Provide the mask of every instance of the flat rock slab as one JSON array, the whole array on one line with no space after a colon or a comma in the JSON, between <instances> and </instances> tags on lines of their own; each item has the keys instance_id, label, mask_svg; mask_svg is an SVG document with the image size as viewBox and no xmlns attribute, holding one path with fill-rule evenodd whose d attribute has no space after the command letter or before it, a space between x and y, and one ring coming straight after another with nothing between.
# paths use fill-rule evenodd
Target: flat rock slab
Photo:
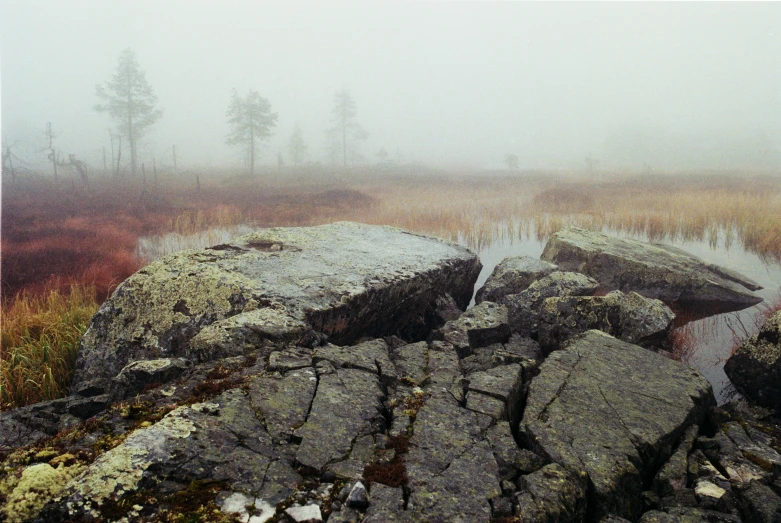
<instances>
[{"instance_id":1,"label":"flat rock slab","mask_svg":"<svg viewBox=\"0 0 781 523\"><path fill-rule=\"evenodd\" d=\"M491 507L488 500L500 494L497 465L488 442L484 438L473 413L460 407L448 392L437 392L427 398L415 421L413 435L410 442L410 451L406 461L411 493L410 499L414 521L488 521L491 517Z\"/></svg>"},{"instance_id":2,"label":"flat rock slab","mask_svg":"<svg viewBox=\"0 0 781 523\"><path fill-rule=\"evenodd\" d=\"M171 357L205 360L238 355L266 343L307 342L314 332L328 335L331 342L344 345L366 336L383 336L408 329L440 297L448 293L463 310L469 302L481 265L476 255L453 243L409 233L396 228L343 222L315 227L267 229L237 238L230 243L198 251L185 251L171 255L145 267L122 283L95 315L81 343L73 388L86 382L112 379L130 361Z\"/></svg>"},{"instance_id":3,"label":"flat rock slab","mask_svg":"<svg viewBox=\"0 0 781 523\"><path fill-rule=\"evenodd\" d=\"M608 290L634 291L644 296L712 313L739 310L759 303L763 299L750 292L761 288L757 283L731 270L707 263L694 256L676 248L659 244L652 244L633 239L612 237L604 234L579 228L570 228L552 235L540 257L544 260L558 264L561 270L581 272L595 278Z\"/></svg>"},{"instance_id":4,"label":"flat rock slab","mask_svg":"<svg viewBox=\"0 0 781 523\"><path fill-rule=\"evenodd\" d=\"M715 403L710 384L694 370L642 348L623 342L598 331L590 331L573 339L565 349L553 352L540 367L540 374L532 381L521 426L528 445L575 474L586 472L590 483L589 513L599 517L613 514L636 520L639 516L641 490L655 470L655 464L663 462L690 425L701 422L709 408Z\"/></svg>"},{"instance_id":5,"label":"flat rock slab","mask_svg":"<svg viewBox=\"0 0 781 523\"><path fill-rule=\"evenodd\" d=\"M348 369L340 368L328 374L320 374L315 396L308 416L305 422L294 434L301 439L301 444L296 454L296 459L301 465L322 473L329 463L344 460L348 456L357 437L370 434L377 429L372 424L381 419L383 393L377 375L357 369Z\"/></svg>"}]
</instances>

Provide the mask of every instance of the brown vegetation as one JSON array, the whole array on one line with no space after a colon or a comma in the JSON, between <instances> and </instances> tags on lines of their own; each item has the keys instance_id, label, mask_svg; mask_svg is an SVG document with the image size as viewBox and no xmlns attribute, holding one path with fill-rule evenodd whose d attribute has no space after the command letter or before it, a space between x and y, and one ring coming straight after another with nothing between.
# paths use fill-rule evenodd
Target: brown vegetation
<instances>
[{"instance_id":1,"label":"brown vegetation","mask_svg":"<svg viewBox=\"0 0 781 523\"><path fill-rule=\"evenodd\" d=\"M182 248L221 243L214 229L224 228L230 235L240 223L255 227L316 225L341 220L390 225L455 241L479 251L495 242L534 237L543 242L549 235L569 225L617 231L665 241L698 240L729 247L735 243L772 261L781 261L781 185L775 177L741 175L658 176L641 178L616 178L603 182L569 179L551 173L450 175L441 173L356 173L348 180L322 170L288 172L286 180L269 180L269 172L253 178L182 175L147 184L140 180L96 180L86 187L64 180L57 187L42 177L4 186L2 197L2 271L3 331L0 376L0 402L4 407L58 397L67 389L78 341L91 314L118 284L148 261L139 251L139 239L174 234L154 249L151 258ZM31 326L45 316L52 318L38 327ZM687 336L679 332L678 346L683 347Z\"/></svg>"}]
</instances>

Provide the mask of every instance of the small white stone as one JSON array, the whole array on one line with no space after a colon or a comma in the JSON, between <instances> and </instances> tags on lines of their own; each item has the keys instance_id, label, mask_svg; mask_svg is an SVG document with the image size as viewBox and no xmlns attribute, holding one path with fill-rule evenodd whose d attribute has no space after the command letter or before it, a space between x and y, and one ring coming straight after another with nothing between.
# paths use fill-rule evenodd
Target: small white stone
<instances>
[{"instance_id":1,"label":"small white stone","mask_svg":"<svg viewBox=\"0 0 781 523\"><path fill-rule=\"evenodd\" d=\"M288 508L285 512L296 522L305 522L318 523L322 522L322 517L320 509L317 505L311 505L301 506L295 505Z\"/></svg>"},{"instance_id":2,"label":"small white stone","mask_svg":"<svg viewBox=\"0 0 781 523\"><path fill-rule=\"evenodd\" d=\"M249 520L249 515L246 508L249 505L253 504L253 498L247 496L239 492L235 492L225 499L220 508L223 513L230 514L238 514L242 523L247 523Z\"/></svg>"},{"instance_id":3,"label":"small white stone","mask_svg":"<svg viewBox=\"0 0 781 523\"><path fill-rule=\"evenodd\" d=\"M254 503L255 509L255 515L251 516L248 523L265 523L273 517L276 513L276 508L263 499L256 498Z\"/></svg>"}]
</instances>

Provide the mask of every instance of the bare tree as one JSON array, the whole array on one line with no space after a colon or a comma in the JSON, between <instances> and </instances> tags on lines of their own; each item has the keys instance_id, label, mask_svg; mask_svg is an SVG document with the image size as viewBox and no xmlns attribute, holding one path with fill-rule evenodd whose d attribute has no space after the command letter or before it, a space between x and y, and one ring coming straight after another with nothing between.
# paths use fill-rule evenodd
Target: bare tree
<instances>
[{"instance_id":1,"label":"bare tree","mask_svg":"<svg viewBox=\"0 0 781 523\"><path fill-rule=\"evenodd\" d=\"M517 170L519 167L519 157L514 154L505 154L505 163L508 169Z\"/></svg>"},{"instance_id":2,"label":"bare tree","mask_svg":"<svg viewBox=\"0 0 781 523\"><path fill-rule=\"evenodd\" d=\"M157 98L147 81L144 73L141 69L134 52L130 49L126 49L121 54L116 72L107 84L96 86L96 95L105 102L94 106L95 110L99 112L108 112L111 117L118 121L121 134L127 138L130 146L131 164L131 172L135 176L137 168L137 149L138 141L146 129L155 123L163 115L162 110L156 108Z\"/></svg>"},{"instance_id":3,"label":"bare tree","mask_svg":"<svg viewBox=\"0 0 781 523\"><path fill-rule=\"evenodd\" d=\"M289 141L289 152L294 164L299 166L303 161L306 155L307 147L305 143L304 143L302 131L300 126L297 122Z\"/></svg>"},{"instance_id":4,"label":"bare tree","mask_svg":"<svg viewBox=\"0 0 781 523\"><path fill-rule=\"evenodd\" d=\"M267 99L261 97L258 92L250 90L245 97L240 97L234 88L226 116L227 116L231 131L226 141L230 145L242 145L246 146L250 156L250 174L254 174L256 144L258 140L263 140L271 137L271 130L276 124L278 114L271 112L271 107Z\"/></svg>"}]
</instances>

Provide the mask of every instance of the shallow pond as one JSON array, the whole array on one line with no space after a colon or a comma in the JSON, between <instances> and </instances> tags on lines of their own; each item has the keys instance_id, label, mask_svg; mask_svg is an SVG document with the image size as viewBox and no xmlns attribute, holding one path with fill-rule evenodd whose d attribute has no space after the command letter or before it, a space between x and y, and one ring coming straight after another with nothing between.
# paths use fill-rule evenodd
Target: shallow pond
<instances>
[{"instance_id":1,"label":"shallow pond","mask_svg":"<svg viewBox=\"0 0 781 523\"><path fill-rule=\"evenodd\" d=\"M756 319L764 304L759 305L740 311L716 315L689 323L684 327L692 336L686 361L706 376L713 386L717 400L722 403L733 396L734 392L723 370L724 362L729 356L737 340L741 341L757 332ZM723 232L717 238L700 241L662 241L676 246L706 261L735 270L759 283L764 288L756 293L768 302L778 299L781 291L781 263L764 261L757 255L746 251L736 242L726 241ZM213 229L202 233L186 236L175 234L139 239L138 254L150 262L165 255L185 249L201 248L227 242L233 237L253 231L254 227L242 225L233 227ZM534 234L521 233L518 237L501 236L479 251L483 267L475 287L479 289L499 262L506 257L522 255L540 257L546 240L538 240ZM648 240L642 235L622 233L606 230L606 234ZM522 228L526 231L534 231L534 226Z\"/></svg>"}]
</instances>

